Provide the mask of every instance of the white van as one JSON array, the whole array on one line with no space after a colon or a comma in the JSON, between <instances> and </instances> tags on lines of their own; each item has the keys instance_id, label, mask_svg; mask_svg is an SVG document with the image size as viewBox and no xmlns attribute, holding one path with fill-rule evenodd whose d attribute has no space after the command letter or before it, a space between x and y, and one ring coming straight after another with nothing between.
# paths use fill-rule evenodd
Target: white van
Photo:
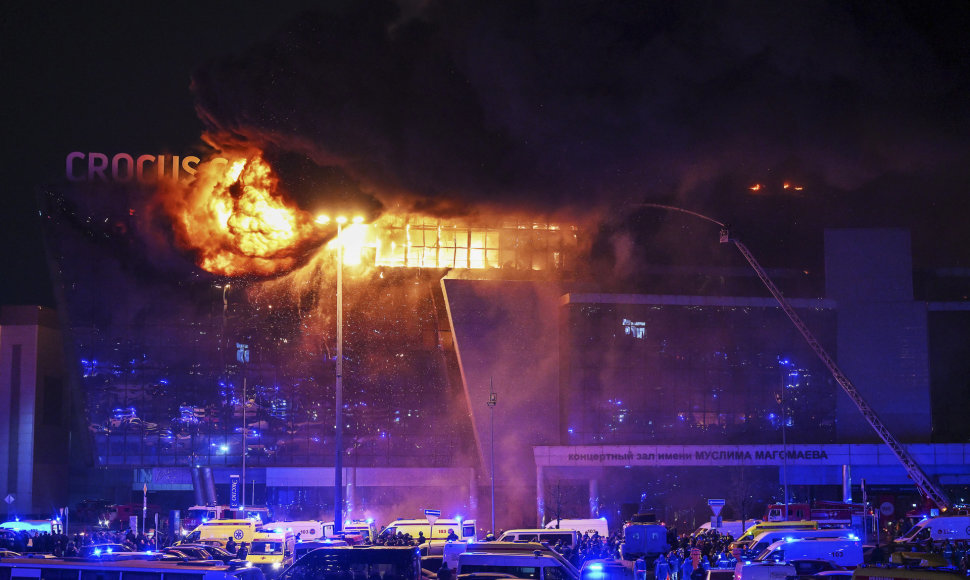
<instances>
[{"instance_id":1,"label":"white van","mask_svg":"<svg viewBox=\"0 0 970 580\"><path fill-rule=\"evenodd\" d=\"M744 552L747 557L755 558L763 552L771 545L780 540L790 540L806 538L841 538L855 540L859 540L858 536L852 529L844 528L841 529L836 528L832 529L816 530L776 530L763 532L757 536Z\"/></svg>"},{"instance_id":2,"label":"white van","mask_svg":"<svg viewBox=\"0 0 970 580\"><path fill-rule=\"evenodd\" d=\"M935 543L941 543L946 540L953 542L957 540L970 540L970 516L939 516L941 517L928 518L920 521L904 534L895 540L896 545L905 545L922 544L931 539Z\"/></svg>"},{"instance_id":3,"label":"white van","mask_svg":"<svg viewBox=\"0 0 970 580\"><path fill-rule=\"evenodd\" d=\"M484 572L491 573L508 574L512 577L536 580L570 580L571 577L565 567L555 558L538 552L532 553L512 552L496 553L474 552L466 552L459 555L457 573L459 577L463 574Z\"/></svg>"},{"instance_id":4,"label":"white van","mask_svg":"<svg viewBox=\"0 0 970 580\"><path fill-rule=\"evenodd\" d=\"M511 542L493 541L481 543L470 543L466 545L467 553L510 554L533 555L542 555L556 560L567 574L565 580L579 580L581 571L561 554L549 546L537 543L525 542Z\"/></svg>"},{"instance_id":5,"label":"white van","mask_svg":"<svg viewBox=\"0 0 970 580\"><path fill-rule=\"evenodd\" d=\"M786 580L789 576L794 577L796 574L795 566L781 562L763 561L761 562L740 562L735 566L734 577L735 580Z\"/></svg>"},{"instance_id":6,"label":"white van","mask_svg":"<svg viewBox=\"0 0 970 580\"><path fill-rule=\"evenodd\" d=\"M399 532L403 534L409 534L413 539L417 539L422 532L425 539L447 539L450 531L454 531L460 541L476 541L476 520L444 519L438 518L433 526L425 519L398 519L388 524L378 536L383 538L395 535Z\"/></svg>"},{"instance_id":7,"label":"white van","mask_svg":"<svg viewBox=\"0 0 970 580\"><path fill-rule=\"evenodd\" d=\"M253 520L243 519L241 520L210 520L199 525L183 539L183 543L196 543L217 542L224 548L230 537L238 543L243 542L251 543L258 524Z\"/></svg>"},{"instance_id":8,"label":"white van","mask_svg":"<svg viewBox=\"0 0 970 580\"><path fill-rule=\"evenodd\" d=\"M443 562L448 562L448 567L452 570L456 570L458 563L458 556L466 551L468 543L460 541L449 541L436 539L424 543L419 546L419 550L422 557L429 556L441 556Z\"/></svg>"},{"instance_id":9,"label":"white van","mask_svg":"<svg viewBox=\"0 0 970 580\"><path fill-rule=\"evenodd\" d=\"M693 533L694 536L708 532L715 529L722 535L730 534L734 538L739 538L744 532L747 526L754 524L760 523L760 520L723 520L718 528L711 528L711 522L706 522L697 528Z\"/></svg>"},{"instance_id":10,"label":"white van","mask_svg":"<svg viewBox=\"0 0 970 580\"><path fill-rule=\"evenodd\" d=\"M52 534L53 533L61 533L61 525L59 520L14 520L0 524L0 529L4 529L14 531L21 531Z\"/></svg>"},{"instance_id":11,"label":"white van","mask_svg":"<svg viewBox=\"0 0 970 580\"><path fill-rule=\"evenodd\" d=\"M324 522L312 520L305 521L288 521L276 522L264 527L279 531L288 531L293 533L301 541L313 541L323 539L333 535L334 531L334 527L332 522Z\"/></svg>"},{"instance_id":12,"label":"white van","mask_svg":"<svg viewBox=\"0 0 970 580\"><path fill-rule=\"evenodd\" d=\"M295 543L295 534L290 531L267 531L261 530L254 533L252 543L246 559L255 566L260 568L266 577L273 577L280 573L294 561Z\"/></svg>"},{"instance_id":13,"label":"white van","mask_svg":"<svg viewBox=\"0 0 970 580\"><path fill-rule=\"evenodd\" d=\"M376 525L373 520L353 520L343 526L343 531L345 532L359 534L372 542L376 539L377 535Z\"/></svg>"},{"instance_id":14,"label":"white van","mask_svg":"<svg viewBox=\"0 0 970 580\"><path fill-rule=\"evenodd\" d=\"M554 519L548 522L544 527L547 529L558 529L577 530L581 536L588 533L591 537L594 533L598 533L604 539L609 536L609 530L606 518L577 519Z\"/></svg>"},{"instance_id":15,"label":"white van","mask_svg":"<svg viewBox=\"0 0 970 580\"><path fill-rule=\"evenodd\" d=\"M862 543L859 539L829 538L802 538L804 539L780 540L773 543L759 556L758 561L787 561L801 559L813 559L826 560L848 568L854 568L860 566L863 562L863 550Z\"/></svg>"},{"instance_id":16,"label":"white van","mask_svg":"<svg viewBox=\"0 0 970 580\"><path fill-rule=\"evenodd\" d=\"M504 531L497 541L510 542L547 542L550 546L554 546L560 542L571 548L576 547L583 534L577 530L573 529L544 529L516 529Z\"/></svg>"}]
</instances>

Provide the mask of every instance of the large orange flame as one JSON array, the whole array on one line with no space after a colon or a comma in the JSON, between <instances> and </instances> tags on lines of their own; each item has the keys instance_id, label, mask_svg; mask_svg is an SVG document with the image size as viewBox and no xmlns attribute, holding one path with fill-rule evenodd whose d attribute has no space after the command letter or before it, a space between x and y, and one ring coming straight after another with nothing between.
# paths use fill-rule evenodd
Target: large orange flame
<instances>
[{"instance_id":1,"label":"large orange flame","mask_svg":"<svg viewBox=\"0 0 970 580\"><path fill-rule=\"evenodd\" d=\"M181 244L196 253L198 265L209 272L230 276L250 275L269 276L283 273L297 266L308 250L322 242L324 231L314 224L311 216L286 199L277 189L278 181L271 168L258 153L245 158L230 159L229 163L211 162L201 164L195 180L177 194L168 196L166 206L173 219L176 235Z\"/></svg>"}]
</instances>

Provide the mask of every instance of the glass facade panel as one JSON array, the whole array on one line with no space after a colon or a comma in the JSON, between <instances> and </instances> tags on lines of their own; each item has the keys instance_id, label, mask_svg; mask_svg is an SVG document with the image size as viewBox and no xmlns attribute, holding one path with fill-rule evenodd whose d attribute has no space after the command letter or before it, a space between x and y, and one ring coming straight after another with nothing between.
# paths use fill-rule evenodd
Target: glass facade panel
<instances>
[{"instance_id":1,"label":"glass facade panel","mask_svg":"<svg viewBox=\"0 0 970 580\"><path fill-rule=\"evenodd\" d=\"M765 441L766 434L779 432L784 424L789 442L833 442L835 435L835 381L779 308L750 307L600 304L573 304L565 308L563 320L563 372L561 377L565 408L564 442L572 445L593 444L647 444L753 443ZM814 310L800 313L823 343L833 342L835 317L832 311Z\"/></svg>"}]
</instances>

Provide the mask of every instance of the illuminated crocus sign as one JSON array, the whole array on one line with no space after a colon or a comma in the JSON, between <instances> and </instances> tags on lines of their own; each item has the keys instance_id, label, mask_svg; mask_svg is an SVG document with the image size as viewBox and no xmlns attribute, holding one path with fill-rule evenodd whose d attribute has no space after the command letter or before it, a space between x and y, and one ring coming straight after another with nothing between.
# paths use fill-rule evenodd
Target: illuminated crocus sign
<instances>
[{"instance_id":1,"label":"illuminated crocus sign","mask_svg":"<svg viewBox=\"0 0 970 580\"><path fill-rule=\"evenodd\" d=\"M160 154L158 155L144 154L136 156L126 153L118 153L111 155L99 152L83 152L75 151L68 154L65 161L65 177L72 182L100 181L129 182L150 182L165 177L181 181L194 176L201 159L193 155L184 156ZM209 161L219 163L229 163L225 158L216 158Z\"/></svg>"}]
</instances>

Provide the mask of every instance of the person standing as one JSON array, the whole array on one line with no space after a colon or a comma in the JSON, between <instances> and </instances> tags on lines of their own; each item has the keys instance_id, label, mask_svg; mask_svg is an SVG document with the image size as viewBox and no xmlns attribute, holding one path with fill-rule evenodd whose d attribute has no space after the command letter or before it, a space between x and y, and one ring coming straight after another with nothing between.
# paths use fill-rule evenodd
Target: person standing
<instances>
[{"instance_id":1,"label":"person standing","mask_svg":"<svg viewBox=\"0 0 970 580\"><path fill-rule=\"evenodd\" d=\"M442 564L437 573L438 580L453 580L453 576L452 571L448 566L448 562L443 560Z\"/></svg>"},{"instance_id":2,"label":"person standing","mask_svg":"<svg viewBox=\"0 0 970 580\"><path fill-rule=\"evenodd\" d=\"M655 567L654 572L655 580L667 580L669 576L669 566L667 560L662 553L655 561Z\"/></svg>"}]
</instances>

